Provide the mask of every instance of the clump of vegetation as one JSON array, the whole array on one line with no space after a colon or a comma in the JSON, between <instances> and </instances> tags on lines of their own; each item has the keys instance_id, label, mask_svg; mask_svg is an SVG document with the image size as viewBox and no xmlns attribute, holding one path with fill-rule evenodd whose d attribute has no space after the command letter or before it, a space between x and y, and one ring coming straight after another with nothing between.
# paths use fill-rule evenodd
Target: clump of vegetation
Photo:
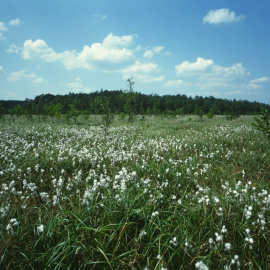
<instances>
[{"instance_id":1,"label":"clump of vegetation","mask_svg":"<svg viewBox=\"0 0 270 270\"><path fill-rule=\"evenodd\" d=\"M204 112L202 108L203 107L197 106L196 105L195 112L197 116L198 116L201 122L203 121Z\"/></svg>"},{"instance_id":2,"label":"clump of vegetation","mask_svg":"<svg viewBox=\"0 0 270 270\"><path fill-rule=\"evenodd\" d=\"M129 88L126 93L127 97L126 104L125 102L124 109L125 113L128 115L128 121L133 123L135 114L134 109L135 105L134 94L134 87L135 81L134 83L133 78L129 78L127 81L128 86Z\"/></svg>"},{"instance_id":3,"label":"clump of vegetation","mask_svg":"<svg viewBox=\"0 0 270 270\"><path fill-rule=\"evenodd\" d=\"M113 121L114 116L109 107L109 101L107 98L101 105L102 118L103 128L104 126L104 131L107 136L109 128L110 127Z\"/></svg>"},{"instance_id":4,"label":"clump of vegetation","mask_svg":"<svg viewBox=\"0 0 270 270\"><path fill-rule=\"evenodd\" d=\"M255 123L254 121L253 125L256 129L260 131L269 139L270 139L270 118L269 114L268 109L264 108L261 108L261 115L254 118Z\"/></svg>"}]
</instances>

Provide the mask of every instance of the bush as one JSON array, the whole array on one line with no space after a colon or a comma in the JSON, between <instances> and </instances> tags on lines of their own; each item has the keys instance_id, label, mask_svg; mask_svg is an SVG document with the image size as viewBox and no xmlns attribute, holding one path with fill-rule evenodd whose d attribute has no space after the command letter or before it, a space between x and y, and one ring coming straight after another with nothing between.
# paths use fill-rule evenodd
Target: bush
<instances>
[{"instance_id":1,"label":"bush","mask_svg":"<svg viewBox=\"0 0 270 270\"><path fill-rule=\"evenodd\" d=\"M255 122L254 121L253 125L256 129L260 131L269 139L270 139L270 127L269 116L268 109L264 108L261 108L261 115L254 118Z\"/></svg>"}]
</instances>

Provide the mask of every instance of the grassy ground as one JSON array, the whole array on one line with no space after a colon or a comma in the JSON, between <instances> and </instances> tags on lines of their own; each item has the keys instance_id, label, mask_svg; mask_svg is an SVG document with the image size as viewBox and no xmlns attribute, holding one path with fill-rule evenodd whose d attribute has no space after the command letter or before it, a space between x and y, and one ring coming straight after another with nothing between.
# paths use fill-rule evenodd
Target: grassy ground
<instances>
[{"instance_id":1,"label":"grassy ground","mask_svg":"<svg viewBox=\"0 0 270 270\"><path fill-rule=\"evenodd\" d=\"M201 121L195 116L180 117L172 119L147 116L144 121L137 120L131 124L116 117L106 136L97 115L88 119L79 119L78 125L67 125L61 120L41 122L22 119L12 122L10 118L0 124L0 268L5 269L264 269L270 269L270 164L269 143L262 134L251 127L252 117L242 117L229 122L221 116Z\"/></svg>"}]
</instances>

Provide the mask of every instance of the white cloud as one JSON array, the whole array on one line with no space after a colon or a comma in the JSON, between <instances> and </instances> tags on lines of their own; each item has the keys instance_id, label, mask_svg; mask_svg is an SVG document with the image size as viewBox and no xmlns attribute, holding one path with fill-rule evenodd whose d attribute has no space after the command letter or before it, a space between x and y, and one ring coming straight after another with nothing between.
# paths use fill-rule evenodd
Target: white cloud
<instances>
[{"instance_id":1,"label":"white cloud","mask_svg":"<svg viewBox=\"0 0 270 270\"><path fill-rule=\"evenodd\" d=\"M44 79L37 76L36 74L28 72L28 70L21 70L19 71L15 71L10 73L8 78L6 79L9 81L31 81L36 84L45 82L45 80Z\"/></svg>"},{"instance_id":2,"label":"white cloud","mask_svg":"<svg viewBox=\"0 0 270 270\"><path fill-rule=\"evenodd\" d=\"M7 31L7 28L3 22L0 22L0 31L5 32L3 31Z\"/></svg>"},{"instance_id":3,"label":"white cloud","mask_svg":"<svg viewBox=\"0 0 270 270\"><path fill-rule=\"evenodd\" d=\"M2 73L3 74L4 73L4 69L3 66L0 66L0 75Z\"/></svg>"},{"instance_id":4,"label":"white cloud","mask_svg":"<svg viewBox=\"0 0 270 270\"><path fill-rule=\"evenodd\" d=\"M77 59L87 64L87 63L90 65L99 62L115 64L119 64L123 62L125 62L133 58L134 56L132 51L128 49L124 48L118 48L116 47L120 45L115 41L105 41L106 45L99 43L95 43L91 45L91 47L85 45L82 51L82 52L77 55ZM111 43L111 47L110 48L109 43Z\"/></svg>"},{"instance_id":5,"label":"white cloud","mask_svg":"<svg viewBox=\"0 0 270 270\"><path fill-rule=\"evenodd\" d=\"M225 79L223 78L231 79L236 78L238 79L243 78L249 75L249 73L247 72L245 67L240 63L234 64L230 67L223 67L215 64L213 60L211 59L206 59L199 57L198 57L196 61L197 62L191 63L189 61L185 61L180 64L175 66L175 70L177 75L180 76L192 76L196 75L197 77L201 79L219 78Z\"/></svg>"},{"instance_id":6,"label":"white cloud","mask_svg":"<svg viewBox=\"0 0 270 270\"><path fill-rule=\"evenodd\" d=\"M78 93L88 93L92 92L92 89L83 85L83 83L80 77L77 77L74 82L72 82L65 84L63 84L61 85L69 88L73 91L71 92Z\"/></svg>"},{"instance_id":7,"label":"white cloud","mask_svg":"<svg viewBox=\"0 0 270 270\"><path fill-rule=\"evenodd\" d=\"M124 74L125 73L139 73L141 72L146 73L150 73L155 72L159 70L159 68L157 64L149 63L141 63L140 61L136 61L135 64L128 67L122 70Z\"/></svg>"},{"instance_id":8,"label":"white cloud","mask_svg":"<svg viewBox=\"0 0 270 270\"><path fill-rule=\"evenodd\" d=\"M133 40L134 36L130 35L124 36L114 36L113 33L110 33L103 41L102 43L103 47L108 48L118 48L125 47L131 45L131 44Z\"/></svg>"},{"instance_id":9,"label":"white cloud","mask_svg":"<svg viewBox=\"0 0 270 270\"><path fill-rule=\"evenodd\" d=\"M171 80L167 81L164 85L166 87L178 87L183 85L184 81L182 80Z\"/></svg>"},{"instance_id":10,"label":"white cloud","mask_svg":"<svg viewBox=\"0 0 270 270\"><path fill-rule=\"evenodd\" d=\"M61 59L61 56L54 51L53 49L48 46L44 40L38 39L36 41L28 40L24 42L24 44L22 52L22 57L25 59L31 60L40 59L46 62L53 62Z\"/></svg>"},{"instance_id":11,"label":"white cloud","mask_svg":"<svg viewBox=\"0 0 270 270\"><path fill-rule=\"evenodd\" d=\"M210 75L217 77L218 76L220 77L233 79L234 78L241 79L247 77L245 76L249 76L249 72L247 72L245 67L240 63L236 63L238 64L234 64L230 67L224 67L216 65L213 65L212 72Z\"/></svg>"},{"instance_id":12,"label":"white cloud","mask_svg":"<svg viewBox=\"0 0 270 270\"><path fill-rule=\"evenodd\" d=\"M248 86L249 88L254 89L259 89L263 88L261 85L249 83Z\"/></svg>"},{"instance_id":13,"label":"white cloud","mask_svg":"<svg viewBox=\"0 0 270 270\"><path fill-rule=\"evenodd\" d=\"M19 18L17 18L15 19L10 21L9 24L12 26L16 26L20 25L21 21Z\"/></svg>"},{"instance_id":14,"label":"white cloud","mask_svg":"<svg viewBox=\"0 0 270 270\"><path fill-rule=\"evenodd\" d=\"M157 64L149 63L141 63L140 61L136 61L135 64L134 64L123 69L120 71L124 74L122 78L127 79L131 77L138 81L147 83L152 82L158 82L163 81L165 77L162 75L158 75L159 71L160 73L160 69Z\"/></svg>"},{"instance_id":15,"label":"white cloud","mask_svg":"<svg viewBox=\"0 0 270 270\"><path fill-rule=\"evenodd\" d=\"M160 54L161 52L161 51L165 48L161 46L157 46L155 47L151 50L146 50L143 55L144 58L150 59L156 54Z\"/></svg>"},{"instance_id":16,"label":"white cloud","mask_svg":"<svg viewBox=\"0 0 270 270\"><path fill-rule=\"evenodd\" d=\"M255 89L261 89L264 87L261 84L269 81L269 77L263 77L259 78L251 80L250 81L248 85L248 88Z\"/></svg>"},{"instance_id":17,"label":"white cloud","mask_svg":"<svg viewBox=\"0 0 270 270\"><path fill-rule=\"evenodd\" d=\"M262 77L260 78L254 79L249 82L252 84L263 83L269 81L269 77Z\"/></svg>"},{"instance_id":18,"label":"white cloud","mask_svg":"<svg viewBox=\"0 0 270 270\"><path fill-rule=\"evenodd\" d=\"M11 44L6 52L9 53L19 53L23 50L21 48L14 44Z\"/></svg>"},{"instance_id":19,"label":"white cloud","mask_svg":"<svg viewBox=\"0 0 270 270\"><path fill-rule=\"evenodd\" d=\"M36 41L30 40L25 41L22 49L13 44L9 48L7 52L13 53L17 53L21 51L22 57L28 60L40 60L46 62L60 62L64 65L66 69L70 70L79 68L94 69L101 66L110 65L117 65L125 63L130 62L134 57L133 51L127 48L132 43L133 39L133 35L125 36L115 36L111 33L104 39L102 43L93 43L90 47L86 44L81 52L73 51L66 51L58 53L52 48L48 46L44 40L38 39Z\"/></svg>"},{"instance_id":20,"label":"white cloud","mask_svg":"<svg viewBox=\"0 0 270 270\"><path fill-rule=\"evenodd\" d=\"M203 18L203 22L206 23L212 24L231 23L238 22L245 19L245 16L243 15L236 15L235 12L231 11L228 9L223 8L223 9L214 10L210 10L207 15Z\"/></svg>"},{"instance_id":21,"label":"white cloud","mask_svg":"<svg viewBox=\"0 0 270 270\"><path fill-rule=\"evenodd\" d=\"M144 58L150 59L154 56L154 52L151 50L146 50L143 55Z\"/></svg>"},{"instance_id":22,"label":"white cloud","mask_svg":"<svg viewBox=\"0 0 270 270\"><path fill-rule=\"evenodd\" d=\"M196 62L192 63L185 61L175 67L176 75L182 77L189 78L189 80L185 80L182 85L188 88L195 88L208 91L212 89L214 90L219 89L242 89L248 85L247 81L250 74L242 64L240 63L233 64L232 66L226 67L221 66L214 63L213 59L204 59L198 56ZM169 82L165 85L168 86L173 85L174 81Z\"/></svg>"},{"instance_id":23,"label":"white cloud","mask_svg":"<svg viewBox=\"0 0 270 270\"><path fill-rule=\"evenodd\" d=\"M195 73L201 72L204 71L210 67L213 66L214 62L213 60L209 59L204 59L200 57L198 57L196 62L192 63L185 61L180 64L175 66L176 74L179 75L183 75L181 74L188 75L192 75Z\"/></svg>"}]
</instances>

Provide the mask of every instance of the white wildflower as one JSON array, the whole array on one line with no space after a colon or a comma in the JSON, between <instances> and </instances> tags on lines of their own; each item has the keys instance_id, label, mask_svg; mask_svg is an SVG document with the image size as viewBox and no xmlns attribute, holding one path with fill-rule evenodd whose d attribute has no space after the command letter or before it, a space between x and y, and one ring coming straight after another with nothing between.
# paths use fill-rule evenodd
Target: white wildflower
<instances>
[{"instance_id":1,"label":"white wildflower","mask_svg":"<svg viewBox=\"0 0 270 270\"><path fill-rule=\"evenodd\" d=\"M231 246L232 247L230 243L225 243L225 250L231 250Z\"/></svg>"},{"instance_id":2,"label":"white wildflower","mask_svg":"<svg viewBox=\"0 0 270 270\"><path fill-rule=\"evenodd\" d=\"M195 266L197 269L202 270L208 270L209 269L208 266L201 261L200 261L196 263Z\"/></svg>"},{"instance_id":3,"label":"white wildflower","mask_svg":"<svg viewBox=\"0 0 270 270\"><path fill-rule=\"evenodd\" d=\"M179 245L178 244L177 237L174 237L171 241L170 239L170 244L174 245L175 247Z\"/></svg>"},{"instance_id":4,"label":"white wildflower","mask_svg":"<svg viewBox=\"0 0 270 270\"><path fill-rule=\"evenodd\" d=\"M43 233L44 229L44 225L42 224L38 226L37 225L37 230L38 234L39 234Z\"/></svg>"}]
</instances>

